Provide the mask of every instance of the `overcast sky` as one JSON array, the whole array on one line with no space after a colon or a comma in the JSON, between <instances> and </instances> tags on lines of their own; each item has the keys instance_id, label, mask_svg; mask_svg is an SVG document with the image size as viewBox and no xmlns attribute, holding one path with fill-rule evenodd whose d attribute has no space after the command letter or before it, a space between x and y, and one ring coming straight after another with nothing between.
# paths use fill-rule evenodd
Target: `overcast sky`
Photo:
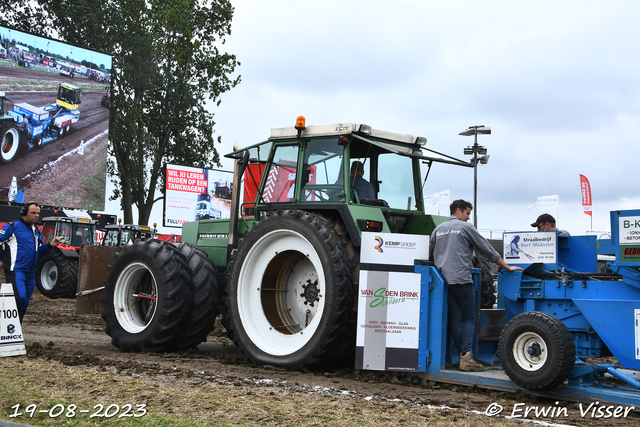
<instances>
[{"instance_id":1,"label":"overcast sky","mask_svg":"<svg viewBox=\"0 0 640 427\"><path fill-rule=\"evenodd\" d=\"M559 209L550 213L558 218L558 226L575 234L609 231L609 211L616 209L640 209L640 188L637 175L640 128L640 3L636 1L483 1L367 1L231 0L235 8L231 34L223 48L237 55L242 84L223 95L220 107L212 107L217 119L216 134L222 136L221 154L231 152L234 140L244 147L268 138L270 128L293 126L296 116L305 114L308 125L347 122L367 123L375 128L427 137L427 147L466 160L462 148L473 144L473 138L457 135L470 125L491 126L493 135L479 136L479 143L488 148L490 162L478 168L478 228L482 230L531 230L530 225L542 211L526 210L540 196L560 194ZM451 188L452 199L462 198L473 201L473 170L436 164L426 185L425 195ZM580 173L590 179L593 201L593 228L581 205ZM161 224L161 203L157 204L155 218ZM440 214L449 214L443 205ZM232 165L225 159L224 169Z\"/></svg>"}]
</instances>

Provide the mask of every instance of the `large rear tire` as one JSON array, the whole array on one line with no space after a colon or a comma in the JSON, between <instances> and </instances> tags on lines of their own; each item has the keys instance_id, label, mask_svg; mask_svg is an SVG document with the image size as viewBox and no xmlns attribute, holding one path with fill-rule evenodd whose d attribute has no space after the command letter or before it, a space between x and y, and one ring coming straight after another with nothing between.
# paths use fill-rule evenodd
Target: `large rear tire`
<instances>
[{"instance_id":1,"label":"large rear tire","mask_svg":"<svg viewBox=\"0 0 640 427\"><path fill-rule=\"evenodd\" d=\"M20 144L20 132L15 122L12 121L7 124L0 125L0 157L4 163L8 163L15 159L18 153Z\"/></svg>"},{"instance_id":2,"label":"large rear tire","mask_svg":"<svg viewBox=\"0 0 640 427\"><path fill-rule=\"evenodd\" d=\"M191 272L190 278L193 286L192 305L189 314L189 323L180 336L177 345L177 349L187 349L197 347L201 342L206 341L206 337L213 328L218 313L219 299L219 284L214 269L214 265L208 258L205 252L193 245L186 243L180 243L178 249L185 257Z\"/></svg>"},{"instance_id":3,"label":"large rear tire","mask_svg":"<svg viewBox=\"0 0 640 427\"><path fill-rule=\"evenodd\" d=\"M173 350L180 347L184 329L190 325L192 319L190 313L192 307L193 287L190 280L191 271L186 258L174 244L160 240L152 239L128 245L116 255L105 284L105 293L102 299L103 305L102 317L106 323L105 330L112 339L112 344L123 351L137 351L156 352Z\"/></svg>"},{"instance_id":4,"label":"large rear tire","mask_svg":"<svg viewBox=\"0 0 640 427\"><path fill-rule=\"evenodd\" d=\"M65 256L63 252L57 248L53 248L51 252L39 260L36 272L36 285L39 291L45 296L52 299L63 298L75 298L77 291L78 265L76 260Z\"/></svg>"},{"instance_id":5,"label":"large rear tire","mask_svg":"<svg viewBox=\"0 0 640 427\"><path fill-rule=\"evenodd\" d=\"M509 321L503 330L499 342L499 354L505 372L514 383L522 387L533 390L543 390L553 388L561 384L567 379L573 368L575 361L575 344L567 327L556 317L544 312L533 311L523 313L516 316Z\"/></svg>"},{"instance_id":6,"label":"large rear tire","mask_svg":"<svg viewBox=\"0 0 640 427\"><path fill-rule=\"evenodd\" d=\"M343 345L345 340L350 348L355 348L355 324L350 321L354 297L351 270L353 261L348 257L346 247L350 243L340 236L327 220L315 214L297 210L275 211L254 225L241 242L230 266L231 276L227 291L227 310L229 334L253 363L298 369L314 365L344 363Z\"/></svg>"}]
</instances>

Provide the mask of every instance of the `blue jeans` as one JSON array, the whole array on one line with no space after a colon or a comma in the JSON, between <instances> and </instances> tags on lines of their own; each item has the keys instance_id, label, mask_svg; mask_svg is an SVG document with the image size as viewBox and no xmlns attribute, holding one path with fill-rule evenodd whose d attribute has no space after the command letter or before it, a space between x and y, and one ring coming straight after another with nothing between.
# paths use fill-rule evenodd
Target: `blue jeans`
<instances>
[{"instance_id":1,"label":"blue jeans","mask_svg":"<svg viewBox=\"0 0 640 427\"><path fill-rule=\"evenodd\" d=\"M460 284L448 285L448 318L449 330L453 337L457 350L461 355L472 349L476 325L475 291L472 283L467 284Z\"/></svg>"}]
</instances>

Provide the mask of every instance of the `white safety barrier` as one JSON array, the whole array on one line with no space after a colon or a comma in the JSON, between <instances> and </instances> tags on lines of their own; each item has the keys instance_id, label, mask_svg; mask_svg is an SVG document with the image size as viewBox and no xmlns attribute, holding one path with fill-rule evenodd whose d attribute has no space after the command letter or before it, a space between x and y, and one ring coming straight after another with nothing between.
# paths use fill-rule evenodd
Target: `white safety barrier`
<instances>
[{"instance_id":1,"label":"white safety barrier","mask_svg":"<svg viewBox=\"0 0 640 427\"><path fill-rule=\"evenodd\" d=\"M0 290L0 357L22 355L26 354L26 350L23 336L15 297L12 285L6 283L1 285Z\"/></svg>"}]
</instances>

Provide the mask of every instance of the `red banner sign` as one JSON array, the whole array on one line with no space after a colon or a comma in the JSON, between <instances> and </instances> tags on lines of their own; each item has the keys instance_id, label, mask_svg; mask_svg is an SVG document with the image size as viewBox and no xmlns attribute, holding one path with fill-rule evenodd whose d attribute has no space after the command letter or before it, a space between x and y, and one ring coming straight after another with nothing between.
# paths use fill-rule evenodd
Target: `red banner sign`
<instances>
[{"instance_id":1,"label":"red banner sign","mask_svg":"<svg viewBox=\"0 0 640 427\"><path fill-rule=\"evenodd\" d=\"M592 215L592 206L591 189L590 184L588 180L585 176L581 174L580 177L580 182L582 197L582 204L584 213L590 216Z\"/></svg>"}]
</instances>

